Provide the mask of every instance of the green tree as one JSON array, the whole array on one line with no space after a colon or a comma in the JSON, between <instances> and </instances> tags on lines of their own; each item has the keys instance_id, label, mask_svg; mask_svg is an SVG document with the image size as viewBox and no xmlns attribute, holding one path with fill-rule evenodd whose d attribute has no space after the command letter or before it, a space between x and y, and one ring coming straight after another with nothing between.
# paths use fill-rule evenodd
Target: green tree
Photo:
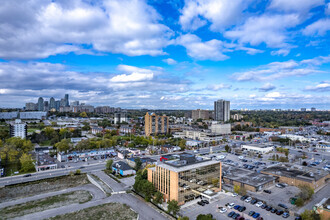
<instances>
[{"instance_id":1,"label":"green tree","mask_svg":"<svg viewBox=\"0 0 330 220\"><path fill-rule=\"evenodd\" d=\"M153 184L147 180L142 180L141 183L141 192L144 194L145 198L146 201L150 201L153 196L155 192L155 189Z\"/></svg>"},{"instance_id":2,"label":"green tree","mask_svg":"<svg viewBox=\"0 0 330 220\"><path fill-rule=\"evenodd\" d=\"M240 187L240 189L239 194L242 195L246 195L247 191L246 191L245 187Z\"/></svg>"},{"instance_id":3,"label":"green tree","mask_svg":"<svg viewBox=\"0 0 330 220\"><path fill-rule=\"evenodd\" d=\"M55 135L56 133L54 129L55 128L49 127L47 127L44 129L45 135L48 139L52 139Z\"/></svg>"},{"instance_id":4,"label":"green tree","mask_svg":"<svg viewBox=\"0 0 330 220\"><path fill-rule=\"evenodd\" d=\"M302 213L300 214L302 215L300 215L303 220L320 220L320 216L318 214L311 210L306 210Z\"/></svg>"},{"instance_id":5,"label":"green tree","mask_svg":"<svg viewBox=\"0 0 330 220\"><path fill-rule=\"evenodd\" d=\"M87 118L88 117L86 112L82 112L78 115L83 118Z\"/></svg>"},{"instance_id":6,"label":"green tree","mask_svg":"<svg viewBox=\"0 0 330 220\"><path fill-rule=\"evenodd\" d=\"M212 181L213 186L216 187L218 185L219 181L219 179L217 178L213 178Z\"/></svg>"},{"instance_id":7,"label":"green tree","mask_svg":"<svg viewBox=\"0 0 330 220\"><path fill-rule=\"evenodd\" d=\"M299 207L300 207L304 205L304 200L300 197L296 199L298 200L295 201L295 205Z\"/></svg>"},{"instance_id":8,"label":"green tree","mask_svg":"<svg viewBox=\"0 0 330 220\"><path fill-rule=\"evenodd\" d=\"M199 214L196 219L197 220L216 220L214 219L212 214Z\"/></svg>"},{"instance_id":9,"label":"green tree","mask_svg":"<svg viewBox=\"0 0 330 220\"><path fill-rule=\"evenodd\" d=\"M302 185L300 185L298 186L301 192L299 193L299 197L300 197L305 201L311 199L311 198L314 193L314 189L308 185L306 184Z\"/></svg>"},{"instance_id":10,"label":"green tree","mask_svg":"<svg viewBox=\"0 0 330 220\"><path fill-rule=\"evenodd\" d=\"M35 171L35 166L32 159L31 155L24 153L23 153L19 160L20 160L21 166L21 171L24 172L28 172Z\"/></svg>"},{"instance_id":11,"label":"green tree","mask_svg":"<svg viewBox=\"0 0 330 220\"><path fill-rule=\"evenodd\" d=\"M172 200L167 202L168 206L167 208L169 213L172 213L175 217L177 214L180 210L180 206L179 206L177 201L176 200Z\"/></svg>"},{"instance_id":12,"label":"green tree","mask_svg":"<svg viewBox=\"0 0 330 220\"><path fill-rule=\"evenodd\" d=\"M142 166L142 162L140 158L135 158L134 162L135 160L135 169L136 171L140 170Z\"/></svg>"},{"instance_id":13,"label":"green tree","mask_svg":"<svg viewBox=\"0 0 330 220\"><path fill-rule=\"evenodd\" d=\"M161 192L157 191L154 196L154 197L153 201L157 204L161 204L163 201L163 194Z\"/></svg>"},{"instance_id":14,"label":"green tree","mask_svg":"<svg viewBox=\"0 0 330 220\"><path fill-rule=\"evenodd\" d=\"M87 122L83 122L83 125L82 130L85 131L89 131L91 129L89 123Z\"/></svg>"},{"instance_id":15,"label":"green tree","mask_svg":"<svg viewBox=\"0 0 330 220\"><path fill-rule=\"evenodd\" d=\"M66 139L62 139L61 141L55 144L55 148L56 148L58 152L66 152L70 149L69 140Z\"/></svg>"},{"instance_id":16,"label":"green tree","mask_svg":"<svg viewBox=\"0 0 330 220\"><path fill-rule=\"evenodd\" d=\"M234 185L234 192L238 194L240 193L240 186L238 185Z\"/></svg>"},{"instance_id":17,"label":"green tree","mask_svg":"<svg viewBox=\"0 0 330 220\"><path fill-rule=\"evenodd\" d=\"M81 174L81 170L79 169L76 170L74 175L80 175Z\"/></svg>"},{"instance_id":18,"label":"green tree","mask_svg":"<svg viewBox=\"0 0 330 220\"><path fill-rule=\"evenodd\" d=\"M230 148L227 144L225 147L225 151L228 152L230 151Z\"/></svg>"},{"instance_id":19,"label":"green tree","mask_svg":"<svg viewBox=\"0 0 330 220\"><path fill-rule=\"evenodd\" d=\"M181 141L180 139L179 146L181 149L181 150L185 150L186 144L186 140L182 139Z\"/></svg>"},{"instance_id":20,"label":"green tree","mask_svg":"<svg viewBox=\"0 0 330 220\"><path fill-rule=\"evenodd\" d=\"M181 217L179 217L178 220L189 220L189 217L185 216Z\"/></svg>"},{"instance_id":21,"label":"green tree","mask_svg":"<svg viewBox=\"0 0 330 220\"><path fill-rule=\"evenodd\" d=\"M113 161L114 160L111 159L107 160L106 165L106 169L110 171L111 173L112 171L112 167Z\"/></svg>"}]
</instances>

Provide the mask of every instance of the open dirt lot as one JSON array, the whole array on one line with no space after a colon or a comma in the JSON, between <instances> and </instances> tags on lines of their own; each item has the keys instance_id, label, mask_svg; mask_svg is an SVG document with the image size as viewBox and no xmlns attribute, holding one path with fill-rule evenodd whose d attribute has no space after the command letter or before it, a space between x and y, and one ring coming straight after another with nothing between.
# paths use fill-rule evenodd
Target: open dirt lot
<instances>
[{"instance_id":1,"label":"open dirt lot","mask_svg":"<svg viewBox=\"0 0 330 220\"><path fill-rule=\"evenodd\" d=\"M12 218L25 215L32 213L39 212L49 209L57 208L62 206L66 206L75 203L84 203L89 201L92 199L92 195L88 192L79 190L81 191L76 191L55 196L48 197L46 198L28 202L0 209L0 213L1 213L0 219L5 219Z\"/></svg>"},{"instance_id":2,"label":"open dirt lot","mask_svg":"<svg viewBox=\"0 0 330 220\"><path fill-rule=\"evenodd\" d=\"M32 196L48 192L56 191L82 185L89 183L88 179L87 179L86 175L75 175L73 176L64 176L41 180L13 185L0 188L0 203L20 198Z\"/></svg>"},{"instance_id":3,"label":"open dirt lot","mask_svg":"<svg viewBox=\"0 0 330 220\"><path fill-rule=\"evenodd\" d=\"M128 220L137 219L137 213L131 210L129 206L125 204L115 203L108 203L106 204L92 207L88 208L72 213L70 213L63 215L56 216L52 218L49 219L52 220L59 220L63 219L78 220L82 219L87 220L95 220L93 219L104 220L112 219L121 220Z\"/></svg>"}]
</instances>

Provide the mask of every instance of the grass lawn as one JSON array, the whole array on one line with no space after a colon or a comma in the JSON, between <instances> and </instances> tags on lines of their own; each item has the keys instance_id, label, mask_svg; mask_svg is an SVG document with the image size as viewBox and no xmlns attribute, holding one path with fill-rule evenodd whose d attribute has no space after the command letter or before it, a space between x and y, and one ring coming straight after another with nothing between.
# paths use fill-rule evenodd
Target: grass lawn
<instances>
[{"instance_id":1,"label":"grass lawn","mask_svg":"<svg viewBox=\"0 0 330 220\"><path fill-rule=\"evenodd\" d=\"M40 129L36 128L29 128L28 127L27 132L31 132L31 133L36 131Z\"/></svg>"},{"instance_id":2,"label":"grass lawn","mask_svg":"<svg viewBox=\"0 0 330 220\"><path fill-rule=\"evenodd\" d=\"M62 206L66 206L75 203L84 203L89 201L92 199L92 195L87 191L81 191L83 190L79 191L76 191L55 196L53 196L41 199L20 204L0 209L1 216L0 218L2 219L13 218L33 213L38 212L40 212L48 209L57 208Z\"/></svg>"},{"instance_id":3,"label":"grass lawn","mask_svg":"<svg viewBox=\"0 0 330 220\"><path fill-rule=\"evenodd\" d=\"M75 212L62 215L59 215L49 219L54 220L60 220L64 219L77 220L85 219L83 220L107 220L111 219L116 220L128 220L137 219L138 216L136 212L132 211L129 206L125 204L115 203L107 203L109 204L105 204L80 210L80 211Z\"/></svg>"},{"instance_id":4,"label":"grass lawn","mask_svg":"<svg viewBox=\"0 0 330 220\"><path fill-rule=\"evenodd\" d=\"M57 177L29 182L12 185L0 188L0 202L4 202L20 198L32 196L48 192L56 191L78 186L83 185L89 183L86 174L82 174L78 175L70 176L71 175Z\"/></svg>"},{"instance_id":5,"label":"grass lawn","mask_svg":"<svg viewBox=\"0 0 330 220\"><path fill-rule=\"evenodd\" d=\"M46 140L48 141L44 141L39 144L41 146L51 146L51 140Z\"/></svg>"}]
</instances>

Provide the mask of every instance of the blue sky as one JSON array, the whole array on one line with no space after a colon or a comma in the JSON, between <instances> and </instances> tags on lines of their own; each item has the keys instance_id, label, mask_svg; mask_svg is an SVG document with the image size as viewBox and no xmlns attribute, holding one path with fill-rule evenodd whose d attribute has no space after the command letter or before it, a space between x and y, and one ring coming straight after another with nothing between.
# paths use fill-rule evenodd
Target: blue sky
<instances>
[{"instance_id":1,"label":"blue sky","mask_svg":"<svg viewBox=\"0 0 330 220\"><path fill-rule=\"evenodd\" d=\"M230 99L232 109L258 109L315 107L319 109L330 109L330 4L328 0L235 0L167 0L132 1L122 0L95 1L89 0L3 0L0 9L0 107L23 107L25 102L37 102L38 97L60 99L66 93L70 94L71 101L78 100L97 106L104 105L127 108L174 109L212 109L213 101L219 99Z\"/></svg>"}]
</instances>

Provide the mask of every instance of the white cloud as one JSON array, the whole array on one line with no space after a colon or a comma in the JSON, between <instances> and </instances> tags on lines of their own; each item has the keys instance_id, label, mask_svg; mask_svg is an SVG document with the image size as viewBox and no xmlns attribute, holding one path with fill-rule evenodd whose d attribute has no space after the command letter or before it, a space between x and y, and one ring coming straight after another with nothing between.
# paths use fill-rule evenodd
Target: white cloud
<instances>
[{"instance_id":1,"label":"white cloud","mask_svg":"<svg viewBox=\"0 0 330 220\"><path fill-rule=\"evenodd\" d=\"M310 91L325 92L329 92L330 90L330 82L322 82L320 83L315 86L308 86L304 89Z\"/></svg>"},{"instance_id":2,"label":"white cloud","mask_svg":"<svg viewBox=\"0 0 330 220\"><path fill-rule=\"evenodd\" d=\"M182 14L180 17L179 22L184 30L195 30L204 25L206 25L208 20L211 24L210 29L213 31L220 31L238 22L242 18L242 14L243 10L247 8L248 4L252 1L248 0L237 0L233 1L229 0L186 0L184 8L182 10Z\"/></svg>"},{"instance_id":3,"label":"white cloud","mask_svg":"<svg viewBox=\"0 0 330 220\"><path fill-rule=\"evenodd\" d=\"M237 81L268 81L294 76L296 77L320 73L324 73L324 71L318 70L316 67L324 63L330 62L330 57L325 57L319 56L321 57L316 57L312 59L307 60L303 60L299 62L292 60L281 62L273 62L266 65L260 66L257 68L243 72L239 72L232 74L232 78Z\"/></svg>"},{"instance_id":4,"label":"white cloud","mask_svg":"<svg viewBox=\"0 0 330 220\"><path fill-rule=\"evenodd\" d=\"M132 72L134 73L127 75L129 74L124 74L118 75L110 79L111 82L129 82L144 81L153 79L153 73L142 73Z\"/></svg>"},{"instance_id":5,"label":"white cloud","mask_svg":"<svg viewBox=\"0 0 330 220\"><path fill-rule=\"evenodd\" d=\"M296 12L305 13L309 12L309 10L313 8L324 4L324 0L272 0L270 5L269 8L270 9L275 9L286 12Z\"/></svg>"},{"instance_id":6,"label":"white cloud","mask_svg":"<svg viewBox=\"0 0 330 220\"><path fill-rule=\"evenodd\" d=\"M176 39L177 44L181 45L185 47L189 56L198 60L210 60L219 61L224 60L230 58L222 53L225 50L223 42L219 40L214 39L209 41L203 42L200 38L195 35L191 34L187 34L181 36Z\"/></svg>"},{"instance_id":7,"label":"white cloud","mask_svg":"<svg viewBox=\"0 0 330 220\"><path fill-rule=\"evenodd\" d=\"M273 51L272 50L271 55L280 55L287 56L289 54L290 50L288 49L280 49L276 51Z\"/></svg>"},{"instance_id":8,"label":"white cloud","mask_svg":"<svg viewBox=\"0 0 330 220\"><path fill-rule=\"evenodd\" d=\"M283 96L281 93L277 92L273 92L266 94L265 97L268 98L278 98Z\"/></svg>"},{"instance_id":9,"label":"white cloud","mask_svg":"<svg viewBox=\"0 0 330 220\"><path fill-rule=\"evenodd\" d=\"M231 85L222 83L221 84L217 84L211 85L210 84L209 89L211 89L215 91L216 91L224 89L228 89L232 87Z\"/></svg>"},{"instance_id":10,"label":"white cloud","mask_svg":"<svg viewBox=\"0 0 330 220\"><path fill-rule=\"evenodd\" d=\"M273 84L269 83L264 84L260 89L259 87L259 91L264 92L266 92L276 89L276 88Z\"/></svg>"},{"instance_id":11,"label":"white cloud","mask_svg":"<svg viewBox=\"0 0 330 220\"><path fill-rule=\"evenodd\" d=\"M161 60L169 65L173 65L177 64L177 60L176 62L175 60L171 58L169 58Z\"/></svg>"},{"instance_id":12,"label":"white cloud","mask_svg":"<svg viewBox=\"0 0 330 220\"><path fill-rule=\"evenodd\" d=\"M326 32L330 31L330 18L323 18L309 25L303 30L303 34L305 35L312 36L323 36L327 33Z\"/></svg>"},{"instance_id":13,"label":"white cloud","mask_svg":"<svg viewBox=\"0 0 330 220\"><path fill-rule=\"evenodd\" d=\"M264 43L268 46L274 48L288 47L287 40L288 42L288 37L286 31L289 28L294 27L301 22L298 15L294 14L278 15L274 15L264 14L258 17L249 17L246 21L242 26L238 26L224 33L225 36L232 39L237 39L241 43L248 43L254 46Z\"/></svg>"},{"instance_id":14,"label":"white cloud","mask_svg":"<svg viewBox=\"0 0 330 220\"><path fill-rule=\"evenodd\" d=\"M161 49L167 45L172 32L168 27L160 23L161 18L155 9L148 5L143 1L113 0L100 1L92 4L86 1L81 0L69 1L57 1L45 0L27 1L11 0L9 1L3 1L0 10L0 57L6 59L25 59L44 58L52 55L72 52L79 53L93 53L93 50L104 52L117 53L122 53L130 56L147 55L160 55L165 54ZM85 48L92 48L88 50Z\"/></svg>"},{"instance_id":15,"label":"white cloud","mask_svg":"<svg viewBox=\"0 0 330 220\"><path fill-rule=\"evenodd\" d=\"M330 2L326 5L325 9L325 13L326 15L330 15Z\"/></svg>"}]
</instances>

